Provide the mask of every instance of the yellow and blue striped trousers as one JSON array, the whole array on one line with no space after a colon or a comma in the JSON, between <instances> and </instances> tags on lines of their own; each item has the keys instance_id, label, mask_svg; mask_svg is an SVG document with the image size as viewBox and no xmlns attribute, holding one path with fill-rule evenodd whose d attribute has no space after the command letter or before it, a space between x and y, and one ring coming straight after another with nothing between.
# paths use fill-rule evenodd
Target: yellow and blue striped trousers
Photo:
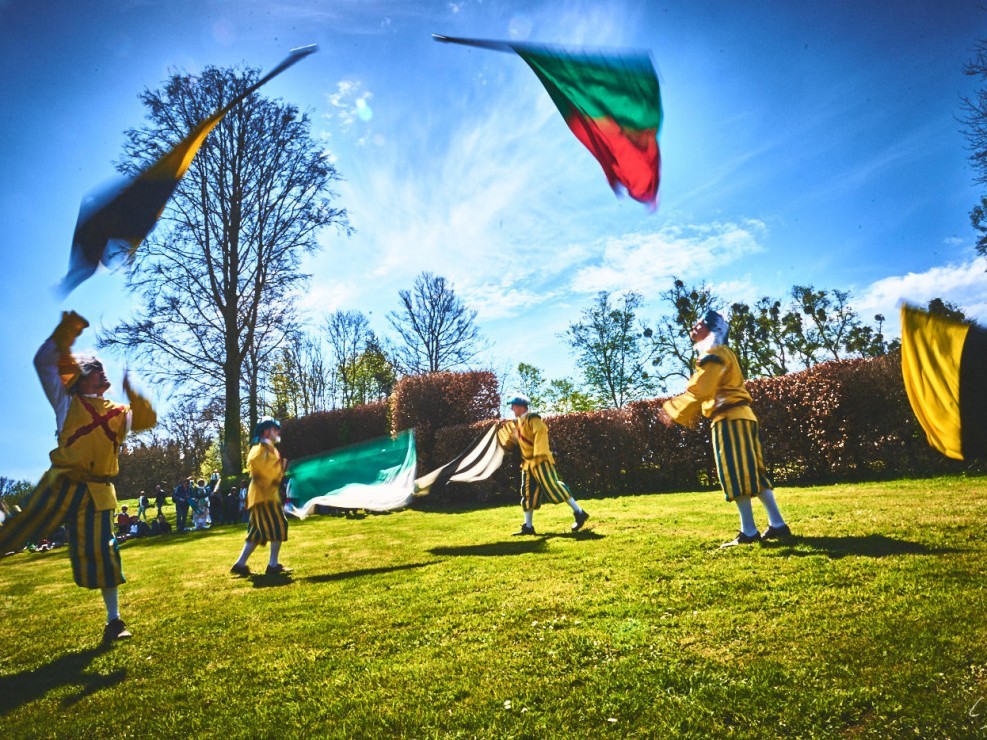
<instances>
[{"instance_id":1,"label":"yellow and blue striped trousers","mask_svg":"<svg viewBox=\"0 0 987 740\"><path fill-rule=\"evenodd\" d=\"M117 586L125 582L118 545L112 525L112 510L97 511L85 482L74 481L63 475L49 471L28 498L22 511L0 526L0 553L21 549L28 541L36 541L48 537L64 522L66 528L68 549L75 583L81 587L94 589Z\"/></svg>"},{"instance_id":2,"label":"yellow and blue striped trousers","mask_svg":"<svg viewBox=\"0 0 987 740\"><path fill-rule=\"evenodd\" d=\"M255 504L250 510L247 534L247 541L262 545L270 541L281 542L288 540L288 525L281 502L264 502Z\"/></svg>"},{"instance_id":3,"label":"yellow and blue striped trousers","mask_svg":"<svg viewBox=\"0 0 987 740\"><path fill-rule=\"evenodd\" d=\"M727 501L744 496L757 496L761 491L772 487L772 482L764 463L757 422L746 419L735 419L717 422L712 425L712 443L717 473Z\"/></svg>"},{"instance_id":4,"label":"yellow and blue striped trousers","mask_svg":"<svg viewBox=\"0 0 987 740\"><path fill-rule=\"evenodd\" d=\"M530 511L540 508L543 493L550 502L556 504L566 502L572 495L567 485L559 479L555 465L551 462L546 460L532 466L531 470L522 468L521 475L521 506L524 511Z\"/></svg>"}]
</instances>

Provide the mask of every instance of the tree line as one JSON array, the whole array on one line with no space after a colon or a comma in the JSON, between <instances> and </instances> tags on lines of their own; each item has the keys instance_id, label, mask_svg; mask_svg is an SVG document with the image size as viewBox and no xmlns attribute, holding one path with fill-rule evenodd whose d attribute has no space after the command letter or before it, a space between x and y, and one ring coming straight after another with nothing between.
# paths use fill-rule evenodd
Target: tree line
<instances>
[{"instance_id":1,"label":"tree line","mask_svg":"<svg viewBox=\"0 0 987 740\"><path fill-rule=\"evenodd\" d=\"M304 256L320 249L317 237L330 227L345 237L353 230L333 188L342 178L312 133L310 116L293 105L254 93L227 115L205 141L149 239L129 257L126 285L137 307L130 318L98 332L97 346L135 359L160 390L178 395L158 429L132 441L123 465L149 451L146 480L154 482L176 467L182 476L219 468L227 479L241 474L247 434L264 412L286 417L385 399L401 375L471 367L489 346L476 326L476 314L441 276L421 272L410 289L399 291L397 308L386 316L394 337L377 336L362 311L335 311L311 332L295 308L309 281L300 266ZM796 284L784 298L761 297L752 304L726 302L703 283L691 286L677 279L660 297L667 310L653 322L644 321L641 294L601 292L563 335L580 376L551 379L525 361L516 365L516 383L544 410L563 412L615 407L659 393L691 372L693 357L686 330L709 308L724 312L731 324L731 342L748 377L779 375L829 359L879 355L895 348L882 334L883 316L866 323L852 307L849 292ZM119 172L132 176L157 159L200 121L259 78L259 69L208 67L198 74L173 73L158 89L145 89L140 96L146 118L144 125L126 131ZM962 118L978 183L987 184L987 84L962 101ZM987 257L987 198L970 211L973 226L982 235L976 249ZM981 41L964 73L987 81L987 42ZM962 315L958 308L938 299L929 307ZM22 489L25 482L11 481L1 493Z\"/></svg>"}]
</instances>

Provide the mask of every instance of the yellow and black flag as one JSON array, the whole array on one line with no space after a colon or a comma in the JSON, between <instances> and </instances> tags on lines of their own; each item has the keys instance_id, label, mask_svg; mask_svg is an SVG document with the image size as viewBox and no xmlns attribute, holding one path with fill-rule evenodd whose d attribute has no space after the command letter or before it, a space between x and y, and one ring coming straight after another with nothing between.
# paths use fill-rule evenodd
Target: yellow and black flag
<instances>
[{"instance_id":1,"label":"yellow and black flag","mask_svg":"<svg viewBox=\"0 0 987 740\"><path fill-rule=\"evenodd\" d=\"M930 445L950 458L969 461L987 459L987 355L987 330L973 324L952 319L904 304L901 311L902 351L902 370L904 383L912 409L926 433Z\"/></svg>"},{"instance_id":2,"label":"yellow and black flag","mask_svg":"<svg viewBox=\"0 0 987 740\"><path fill-rule=\"evenodd\" d=\"M92 275L100 265L111 267L138 247L156 223L178 183L187 170L206 137L228 112L268 81L304 57L316 51L316 45L291 50L280 64L221 109L201 122L180 142L137 176L90 193L83 199L74 234L68 272L57 289L63 297Z\"/></svg>"}]
</instances>

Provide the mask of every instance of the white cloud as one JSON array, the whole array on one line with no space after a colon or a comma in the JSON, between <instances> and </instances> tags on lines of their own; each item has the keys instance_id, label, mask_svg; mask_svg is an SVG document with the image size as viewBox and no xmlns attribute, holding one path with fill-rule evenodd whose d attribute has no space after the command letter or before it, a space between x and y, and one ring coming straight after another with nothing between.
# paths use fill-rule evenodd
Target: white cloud
<instances>
[{"instance_id":1,"label":"white cloud","mask_svg":"<svg viewBox=\"0 0 987 740\"><path fill-rule=\"evenodd\" d=\"M765 223L757 220L747 220L740 222L719 222L685 226L669 225L650 233L628 234L606 241L600 264L585 267L577 273L572 282L572 289L577 292L595 292L603 290L633 290L644 293L653 292L656 285L665 285L673 275L683 278L706 277L713 272L746 256L764 250L760 240L766 231Z\"/></svg>"},{"instance_id":2,"label":"white cloud","mask_svg":"<svg viewBox=\"0 0 987 740\"><path fill-rule=\"evenodd\" d=\"M967 262L934 267L924 272L886 277L869 285L854 302L861 316L868 322L877 313L884 315L887 320L885 331L886 336L898 336L900 332L899 309L901 303L906 302L921 306L938 297L951 302L960 307L968 317L983 322L987 319L987 275L984 270L987 265L982 257L973 257Z\"/></svg>"},{"instance_id":3,"label":"white cloud","mask_svg":"<svg viewBox=\"0 0 987 740\"><path fill-rule=\"evenodd\" d=\"M339 128L344 133L349 131L356 122L369 123L373 117L373 110L368 102L373 98L373 93L363 89L362 82L350 80L341 80L336 83L337 87L336 91L332 93L326 93L324 97L329 109L322 116L327 120L334 120L338 122Z\"/></svg>"}]
</instances>

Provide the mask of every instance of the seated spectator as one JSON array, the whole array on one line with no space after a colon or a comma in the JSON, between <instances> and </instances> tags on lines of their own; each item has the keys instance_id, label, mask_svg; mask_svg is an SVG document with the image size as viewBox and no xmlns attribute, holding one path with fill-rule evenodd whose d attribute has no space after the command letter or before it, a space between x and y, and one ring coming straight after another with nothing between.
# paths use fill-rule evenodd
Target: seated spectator
<instances>
[{"instance_id":1,"label":"seated spectator","mask_svg":"<svg viewBox=\"0 0 987 740\"><path fill-rule=\"evenodd\" d=\"M128 512L128 505L122 505L120 514L117 517L117 534L125 537L129 533L130 523L130 516Z\"/></svg>"},{"instance_id":2,"label":"seated spectator","mask_svg":"<svg viewBox=\"0 0 987 740\"><path fill-rule=\"evenodd\" d=\"M159 514L153 521L151 525L151 535L168 534L172 532L171 527L164 514Z\"/></svg>"},{"instance_id":3,"label":"seated spectator","mask_svg":"<svg viewBox=\"0 0 987 740\"><path fill-rule=\"evenodd\" d=\"M67 532L64 525L60 525L51 536L51 540L53 547L58 547L66 545L67 541Z\"/></svg>"}]
</instances>

